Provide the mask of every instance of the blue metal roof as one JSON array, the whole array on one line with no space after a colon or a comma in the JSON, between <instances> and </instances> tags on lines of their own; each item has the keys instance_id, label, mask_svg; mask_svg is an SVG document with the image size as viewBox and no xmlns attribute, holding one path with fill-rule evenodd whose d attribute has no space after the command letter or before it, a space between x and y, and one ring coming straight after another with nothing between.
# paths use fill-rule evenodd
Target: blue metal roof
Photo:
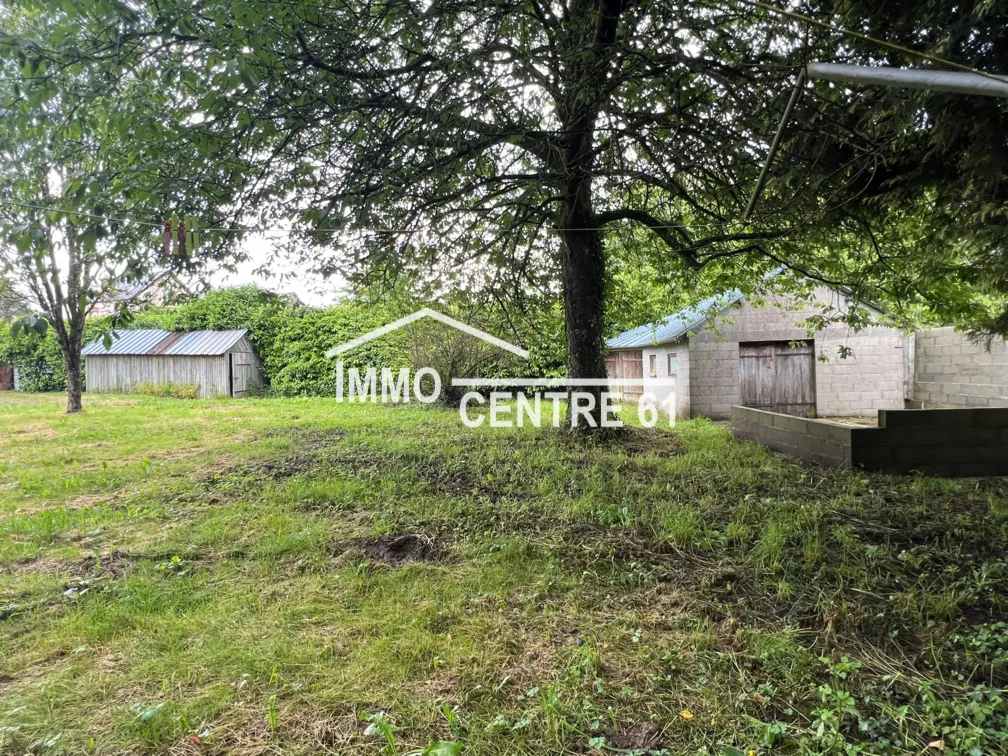
<instances>
[{"instance_id":1,"label":"blue metal roof","mask_svg":"<svg viewBox=\"0 0 1008 756\"><path fill-rule=\"evenodd\" d=\"M662 344L678 342L688 333L702 325L713 315L738 302L744 297L740 290L732 290L703 300L694 307L684 309L661 320L628 330L607 341L607 346L612 349L642 348Z\"/></svg>"},{"instance_id":2,"label":"blue metal roof","mask_svg":"<svg viewBox=\"0 0 1008 756\"><path fill-rule=\"evenodd\" d=\"M118 338L114 338L110 349L106 350L100 338L82 348L82 355L122 355L215 356L225 354L247 333L247 329L240 329L224 331L195 331L180 333L154 329L118 330Z\"/></svg>"},{"instance_id":3,"label":"blue metal roof","mask_svg":"<svg viewBox=\"0 0 1008 756\"><path fill-rule=\"evenodd\" d=\"M106 350L101 338L84 346L82 350L82 356L97 355L143 355L148 353L166 338L170 336L170 332L157 329L145 329L141 330L117 330L118 338L113 337L110 349Z\"/></svg>"}]
</instances>

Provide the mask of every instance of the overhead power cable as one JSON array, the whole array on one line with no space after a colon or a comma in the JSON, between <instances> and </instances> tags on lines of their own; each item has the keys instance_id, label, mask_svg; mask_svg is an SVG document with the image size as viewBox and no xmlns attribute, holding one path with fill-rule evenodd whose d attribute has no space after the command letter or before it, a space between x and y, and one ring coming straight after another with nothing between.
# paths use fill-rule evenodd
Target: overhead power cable
<instances>
[{"instance_id":1,"label":"overhead power cable","mask_svg":"<svg viewBox=\"0 0 1008 756\"><path fill-rule=\"evenodd\" d=\"M260 227L200 227L200 233L221 233L277 234L286 235L317 233L410 234L429 229L417 228L308 228L303 230ZM165 222L156 222L137 219L108 216L61 208L16 201L0 200L0 205L22 207L69 215L74 215L113 223L141 225L147 227L162 229ZM668 224L648 225L650 229L685 230L703 228L723 229L725 224L711 223L697 223L695 224ZM609 231L611 227L548 227L543 230L553 233L584 231Z\"/></svg>"}]
</instances>

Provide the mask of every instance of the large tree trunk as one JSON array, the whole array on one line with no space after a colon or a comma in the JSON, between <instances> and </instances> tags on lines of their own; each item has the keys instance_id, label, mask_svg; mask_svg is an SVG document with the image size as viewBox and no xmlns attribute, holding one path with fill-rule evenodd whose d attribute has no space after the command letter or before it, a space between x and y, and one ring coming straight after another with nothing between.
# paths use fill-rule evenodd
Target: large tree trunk
<instances>
[{"instance_id":1,"label":"large tree trunk","mask_svg":"<svg viewBox=\"0 0 1008 756\"><path fill-rule=\"evenodd\" d=\"M563 231L562 258L562 275L566 334L568 371L571 378L604 378L606 374L603 352L603 325L604 261L601 236L597 230L585 231Z\"/></svg>"},{"instance_id":2,"label":"large tree trunk","mask_svg":"<svg viewBox=\"0 0 1008 756\"><path fill-rule=\"evenodd\" d=\"M589 190L583 184L577 192L577 197L563 221L561 260L567 353L568 377L576 379L604 379L606 375L603 347L605 261L601 234L596 225L589 198ZM603 386L576 387L572 390L593 394L594 410L591 414L597 427L601 426L601 397ZM582 421L577 430L591 430Z\"/></svg>"},{"instance_id":3,"label":"large tree trunk","mask_svg":"<svg viewBox=\"0 0 1008 756\"><path fill-rule=\"evenodd\" d=\"M573 36L573 56L559 110L566 136L559 174L564 177L560 184L563 200L560 218L562 276L566 333L568 374L570 378L603 380L606 376L603 335L605 264L602 237L594 210L592 179L594 172L594 129L607 81L607 69L611 63L606 51L614 44L623 0L585 0L571 5L570 15L576 32ZM594 396L594 427L601 427L601 397L604 385L574 388L578 391L584 391ZM589 430L579 425L578 430Z\"/></svg>"}]
</instances>

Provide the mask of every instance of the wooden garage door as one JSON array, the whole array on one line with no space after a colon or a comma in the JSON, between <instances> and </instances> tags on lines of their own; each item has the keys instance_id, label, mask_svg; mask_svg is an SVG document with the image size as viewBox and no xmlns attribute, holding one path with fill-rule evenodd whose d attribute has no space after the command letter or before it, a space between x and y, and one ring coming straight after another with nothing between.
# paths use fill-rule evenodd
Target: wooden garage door
<instances>
[{"instance_id":1,"label":"wooden garage door","mask_svg":"<svg viewBox=\"0 0 1008 756\"><path fill-rule=\"evenodd\" d=\"M740 392L742 405L750 407L805 417L815 417L816 401L814 344L810 341L794 343L785 342L744 342L739 344L740 362Z\"/></svg>"},{"instance_id":2,"label":"wooden garage door","mask_svg":"<svg viewBox=\"0 0 1008 756\"><path fill-rule=\"evenodd\" d=\"M624 400L637 401L643 392L642 382L643 374L642 350L625 350L610 353L605 359L608 374L610 378L634 379L633 383L622 385L621 390Z\"/></svg>"}]
</instances>

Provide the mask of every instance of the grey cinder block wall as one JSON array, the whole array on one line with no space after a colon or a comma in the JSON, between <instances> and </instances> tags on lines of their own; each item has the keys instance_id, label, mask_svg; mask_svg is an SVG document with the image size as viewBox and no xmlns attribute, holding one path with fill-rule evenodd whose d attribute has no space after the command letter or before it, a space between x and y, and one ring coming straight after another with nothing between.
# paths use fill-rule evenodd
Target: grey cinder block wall
<instances>
[{"instance_id":1,"label":"grey cinder block wall","mask_svg":"<svg viewBox=\"0 0 1008 756\"><path fill-rule=\"evenodd\" d=\"M1008 475L1008 409L993 408L916 410L884 410L879 412L879 427L860 427L736 406L732 408L731 419L732 430L737 437L754 440L776 451L826 466L844 468L852 467L905 474L916 472L932 475L959 477Z\"/></svg>"},{"instance_id":2,"label":"grey cinder block wall","mask_svg":"<svg viewBox=\"0 0 1008 756\"><path fill-rule=\"evenodd\" d=\"M834 324L813 335L816 354L823 357L815 365L817 413L822 416L867 415L882 409L900 409L904 407L909 385L908 371L914 362L909 357L914 348L913 338L894 328L873 326L857 332L843 324ZM794 310L794 300L788 297L754 307L744 300L698 330L690 342L689 399L691 414L725 419L730 416L732 406L739 403L739 342L808 340L807 330L796 325L819 312L819 306L826 302L837 308L847 307L843 296L824 287L816 291L817 304ZM853 356L842 359L838 353L841 344L851 349Z\"/></svg>"},{"instance_id":3,"label":"grey cinder block wall","mask_svg":"<svg viewBox=\"0 0 1008 756\"><path fill-rule=\"evenodd\" d=\"M913 399L928 406L977 407L1008 407L1008 345L1003 339L994 339L988 351L985 344L972 342L964 334L956 333L952 327L921 330L916 335Z\"/></svg>"}]
</instances>

